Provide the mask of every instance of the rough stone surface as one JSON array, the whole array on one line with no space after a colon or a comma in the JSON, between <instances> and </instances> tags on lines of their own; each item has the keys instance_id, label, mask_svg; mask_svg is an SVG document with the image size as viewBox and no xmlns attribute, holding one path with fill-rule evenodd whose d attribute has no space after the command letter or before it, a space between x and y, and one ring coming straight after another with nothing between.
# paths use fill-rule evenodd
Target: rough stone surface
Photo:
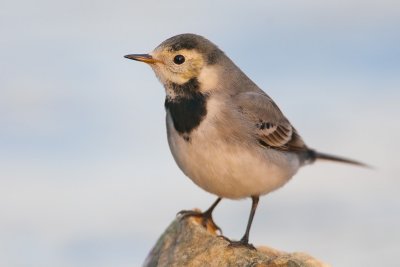
<instances>
[{"instance_id":1,"label":"rough stone surface","mask_svg":"<svg viewBox=\"0 0 400 267\"><path fill-rule=\"evenodd\" d=\"M253 250L243 247L230 247L228 241L222 238L217 236L215 229L208 227L206 230L196 218L191 217L183 219L178 218L172 222L159 239L149 254L144 264L145 267L164 266L226 266L271 267L323 267L330 266L319 261L304 253L297 252L293 253L288 253L280 251L264 246L257 247L257 250Z\"/></svg>"}]
</instances>

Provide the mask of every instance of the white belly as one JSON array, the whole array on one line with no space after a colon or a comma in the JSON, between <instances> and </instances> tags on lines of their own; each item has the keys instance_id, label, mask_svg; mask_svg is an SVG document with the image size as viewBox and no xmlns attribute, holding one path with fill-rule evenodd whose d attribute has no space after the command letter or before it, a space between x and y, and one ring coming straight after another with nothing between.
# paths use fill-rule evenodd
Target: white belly
<instances>
[{"instance_id":1,"label":"white belly","mask_svg":"<svg viewBox=\"0 0 400 267\"><path fill-rule=\"evenodd\" d=\"M300 163L296 155L273 150L267 152L267 148L263 148L253 143L239 142L227 142L215 126L205 119L190 135L190 141L186 141L183 137L178 134L174 128L172 120L167 113L168 139L171 151L178 165L181 169L192 181L205 190L220 197L235 199L247 197L254 195L261 195L266 194L284 185L297 171L300 166Z\"/></svg>"}]
</instances>

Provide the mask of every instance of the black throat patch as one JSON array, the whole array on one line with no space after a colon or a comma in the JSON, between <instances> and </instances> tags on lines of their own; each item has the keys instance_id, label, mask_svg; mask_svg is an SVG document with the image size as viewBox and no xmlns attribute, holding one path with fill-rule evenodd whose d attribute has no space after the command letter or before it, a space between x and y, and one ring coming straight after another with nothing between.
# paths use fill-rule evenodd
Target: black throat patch
<instances>
[{"instance_id":1,"label":"black throat patch","mask_svg":"<svg viewBox=\"0 0 400 267\"><path fill-rule=\"evenodd\" d=\"M172 118L175 130L181 135L183 135L188 142L188 136L193 130L199 126L201 122L204 118L207 112L206 108L206 104L208 95L199 92L199 84L197 79L193 78L184 84L180 85L176 84L170 84L172 90L173 89L177 96L172 99L167 97L165 101L165 107L167 111L169 111Z\"/></svg>"}]
</instances>

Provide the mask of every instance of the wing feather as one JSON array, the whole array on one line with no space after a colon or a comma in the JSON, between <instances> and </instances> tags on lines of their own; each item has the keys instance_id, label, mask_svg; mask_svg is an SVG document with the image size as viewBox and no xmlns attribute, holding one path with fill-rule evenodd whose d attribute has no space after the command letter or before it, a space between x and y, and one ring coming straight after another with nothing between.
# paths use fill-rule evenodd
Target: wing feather
<instances>
[{"instance_id":1,"label":"wing feather","mask_svg":"<svg viewBox=\"0 0 400 267\"><path fill-rule=\"evenodd\" d=\"M234 96L235 102L243 115L244 119L251 123L254 127L254 133L256 137L261 145L270 147L275 149L287 151L305 151L308 149L300 136L299 136L294 128L269 96L260 92L245 92Z\"/></svg>"}]
</instances>

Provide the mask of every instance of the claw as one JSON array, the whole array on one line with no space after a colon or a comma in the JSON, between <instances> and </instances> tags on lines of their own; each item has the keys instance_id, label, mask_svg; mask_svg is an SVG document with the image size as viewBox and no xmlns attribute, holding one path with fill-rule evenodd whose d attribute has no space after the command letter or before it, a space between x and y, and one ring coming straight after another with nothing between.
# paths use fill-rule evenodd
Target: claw
<instances>
[{"instance_id":1,"label":"claw","mask_svg":"<svg viewBox=\"0 0 400 267\"><path fill-rule=\"evenodd\" d=\"M253 250L258 250L251 244L247 242L249 241L242 238L242 239L238 241L233 241L226 237L221 235L222 236L218 236L228 242L228 247L236 247L234 248L240 247L244 247Z\"/></svg>"},{"instance_id":2,"label":"claw","mask_svg":"<svg viewBox=\"0 0 400 267\"><path fill-rule=\"evenodd\" d=\"M252 250L256 250L256 248L251 244L247 242L247 243L240 240L241 241L230 241L229 245L227 246L232 247L245 247Z\"/></svg>"},{"instance_id":3,"label":"claw","mask_svg":"<svg viewBox=\"0 0 400 267\"><path fill-rule=\"evenodd\" d=\"M223 234L221 229L213 220L212 215L208 212L202 212L194 210L183 210L179 212L178 211L177 216L181 218L179 219L184 219L188 217L195 217L200 219L200 222L203 227L207 230L215 233L219 232L219 234Z\"/></svg>"}]
</instances>

